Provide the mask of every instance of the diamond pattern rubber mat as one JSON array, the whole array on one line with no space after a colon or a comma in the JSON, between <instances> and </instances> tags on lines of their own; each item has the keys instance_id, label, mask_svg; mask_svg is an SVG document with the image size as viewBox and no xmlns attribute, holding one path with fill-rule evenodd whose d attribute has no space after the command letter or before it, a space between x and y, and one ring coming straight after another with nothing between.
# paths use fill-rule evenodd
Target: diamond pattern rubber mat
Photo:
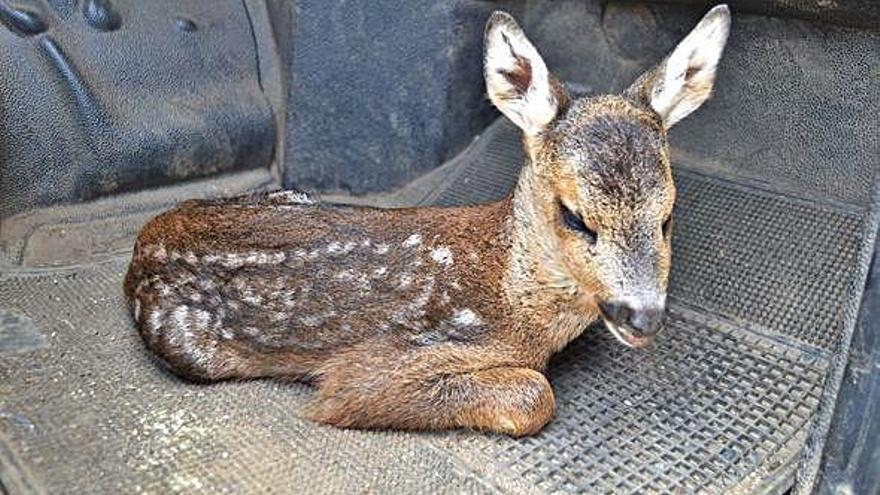
<instances>
[{"instance_id":1,"label":"diamond pattern rubber mat","mask_svg":"<svg viewBox=\"0 0 880 495\"><path fill-rule=\"evenodd\" d=\"M0 354L0 445L0 464L21 466L12 478L0 469L2 479L27 478L20 486L38 486L50 493L171 493L308 492L333 493L747 493L792 475L825 388L833 349L847 330L842 310L860 300L867 214L799 199L679 169L670 319L667 331L650 350L629 350L616 343L599 325L591 328L553 361L550 372L559 407L556 419L535 438L519 439L465 432L431 434L347 431L314 425L296 415L311 392L305 385L257 381L202 386L185 383L161 371L149 358L122 307L121 281L128 259L118 258L65 269L19 270L0 277L0 311L28 324L28 332L39 345ZM518 143L502 124L495 124L442 179L421 202L449 204L497 198L511 186L517 167ZM16 463L7 462L7 452L13 452Z\"/></svg>"},{"instance_id":2,"label":"diamond pattern rubber mat","mask_svg":"<svg viewBox=\"0 0 880 495\"><path fill-rule=\"evenodd\" d=\"M676 304L670 311L667 333L655 348L641 352L623 348L598 325L555 359L549 376L555 388L559 408L557 418L538 437L521 440L495 438L493 442L472 440L495 459L500 472L517 472L544 492L613 493L717 493L738 485L740 489L760 481L756 473L784 466L793 456L819 399L827 360L812 353L789 350L723 322L707 318L693 310Z\"/></svg>"},{"instance_id":3,"label":"diamond pattern rubber mat","mask_svg":"<svg viewBox=\"0 0 880 495\"><path fill-rule=\"evenodd\" d=\"M826 350L831 350L843 331L845 301L862 288L853 286L859 269L858 258L864 240L860 236L864 223L863 217L856 213L792 199L738 186L725 181L709 180L692 173L680 172L676 178L678 193L673 240L675 271L674 287L676 295L712 311L756 324Z\"/></svg>"},{"instance_id":4,"label":"diamond pattern rubber mat","mask_svg":"<svg viewBox=\"0 0 880 495\"><path fill-rule=\"evenodd\" d=\"M717 491L743 482L756 468L771 462L783 466L795 453L790 444L802 437L819 395L827 361L818 354L787 348L677 304L671 313L668 331L655 349L641 352L623 348L597 325L555 359L551 372L559 406L558 417L538 437L520 440L470 433L420 434L343 431L309 424L295 415L310 393L308 387L263 381L200 386L184 383L158 369L143 349L123 309L119 287L125 259L88 268L0 279L0 301L34 316L50 346L26 356L4 356L0 362L0 411L16 420L3 425L18 451L51 493L63 493L70 482L92 493L137 488L152 492L192 490L257 491L273 486L317 486L340 492L364 485L383 491L478 491L525 481L542 491L650 493L673 489ZM420 465L417 480L407 469ZM494 473L482 481L474 473L481 472Z\"/></svg>"},{"instance_id":5,"label":"diamond pattern rubber mat","mask_svg":"<svg viewBox=\"0 0 880 495\"><path fill-rule=\"evenodd\" d=\"M49 343L47 347L29 354L0 355L0 433L8 439L39 485L48 493L291 493L328 492L341 493L488 492L488 488L457 460L428 441L430 436L404 433L347 431L318 426L297 417L297 411L311 393L306 385L259 381L200 386L186 383L160 370L146 353L123 307L120 286L128 260L121 259L84 268L0 279L0 302L31 315Z\"/></svg>"}]
</instances>

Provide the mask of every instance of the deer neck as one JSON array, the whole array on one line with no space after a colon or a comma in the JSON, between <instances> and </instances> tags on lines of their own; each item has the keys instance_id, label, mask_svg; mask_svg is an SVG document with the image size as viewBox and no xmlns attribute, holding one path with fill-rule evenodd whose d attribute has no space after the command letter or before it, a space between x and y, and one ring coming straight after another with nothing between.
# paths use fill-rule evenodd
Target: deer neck
<instances>
[{"instance_id":1,"label":"deer neck","mask_svg":"<svg viewBox=\"0 0 880 495\"><path fill-rule=\"evenodd\" d=\"M544 342L549 342L551 352L556 352L582 332L586 325L596 318L595 313L584 310L591 295L584 293L566 269L560 254L557 238L540 205L552 199L543 196L551 193L528 159L522 170L511 201L512 224L509 256L503 283L505 294L517 320L527 327L523 331Z\"/></svg>"}]
</instances>

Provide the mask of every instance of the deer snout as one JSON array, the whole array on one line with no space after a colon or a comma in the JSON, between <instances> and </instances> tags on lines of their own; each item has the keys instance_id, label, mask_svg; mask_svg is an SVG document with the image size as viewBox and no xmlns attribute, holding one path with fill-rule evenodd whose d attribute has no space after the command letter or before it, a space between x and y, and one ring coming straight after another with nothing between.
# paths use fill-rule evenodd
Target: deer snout
<instances>
[{"instance_id":1,"label":"deer snout","mask_svg":"<svg viewBox=\"0 0 880 495\"><path fill-rule=\"evenodd\" d=\"M623 298L599 302L599 307L608 328L622 343L631 347L643 347L649 344L655 335L659 333L662 328L665 314L665 303L658 301L647 302L636 299Z\"/></svg>"}]
</instances>

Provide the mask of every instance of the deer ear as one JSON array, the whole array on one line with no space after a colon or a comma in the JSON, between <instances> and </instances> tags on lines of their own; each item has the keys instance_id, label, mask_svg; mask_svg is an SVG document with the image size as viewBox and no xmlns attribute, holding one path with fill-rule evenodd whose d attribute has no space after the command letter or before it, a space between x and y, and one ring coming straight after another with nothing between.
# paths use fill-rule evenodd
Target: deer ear
<instances>
[{"instance_id":1,"label":"deer ear","mask_svg":"<svg viewBox=\"0 0 880 495\"><path fill-rule=\"evenodd\" d=\"M543 131L557 115L564 99L564 92L548 71L544 61L513 18L507 13L497 11L492 14L487 22L484 39L484 72L489 98L498 109L528 135L536 135Z\"/></svg>"},{"instance_id":2,"label":"deer ear","mask_svg":"<svg viewBox=\"0 0 880 495\"><path fill-rule=\"evenodd\" d=\"M646 96L652 108L662 117L665 127L669 128L701 106L710 96L713 88L717 66L728 38L730 23L730 13L727 5L722 4L715 7L708 12L691 32L684 38L667 58L655 70L652 86Z\"/></svg>"}]
</instances>

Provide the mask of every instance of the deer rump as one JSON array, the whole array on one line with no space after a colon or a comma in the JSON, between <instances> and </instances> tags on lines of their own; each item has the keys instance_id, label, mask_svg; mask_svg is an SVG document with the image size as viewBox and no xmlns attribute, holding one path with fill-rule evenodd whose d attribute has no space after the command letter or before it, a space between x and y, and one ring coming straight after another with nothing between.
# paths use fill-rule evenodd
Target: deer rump
<instances>
[{"instance_id":1,"label":"deer rump","mask_svg":"<svg viewBox=\"0 0 880 495\"><path fill-rule=\"evenodd\" d=\"M141 232L124 286L133 316L146 343L174 371L191 379L206 380L267 376L312 377L320 373L320 365L332 356L352 347L381 343L399 349L425 347L444 343L473 344L485 339L491 317L485 309L477 311L480 297L473 294L475 284L482 295L494 280L474 281L475 265L490 262L481 243L463 239L469 229L467 219L485 221L485 212L464 208L390 210L281 201L289 196L304 201L304 196L286 192L220 200L188 201L154 219ZM438 234L438 227L445 232L461 227L460 237Z\"/></svg>"}]
</instances>

